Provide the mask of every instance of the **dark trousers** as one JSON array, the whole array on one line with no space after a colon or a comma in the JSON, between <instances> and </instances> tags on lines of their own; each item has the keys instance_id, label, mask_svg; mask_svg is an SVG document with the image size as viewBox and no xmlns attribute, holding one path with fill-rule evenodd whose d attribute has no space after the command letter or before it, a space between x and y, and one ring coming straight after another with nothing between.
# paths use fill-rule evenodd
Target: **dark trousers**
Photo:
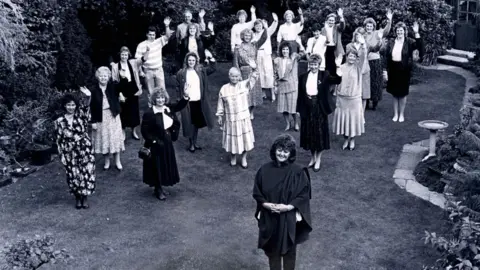
<instances>
[{"instance_id":1,"label":"dark trousers","mask_svg":"<svg viewBox=\"0 0 480 270\"><path fill-rule=\"evenodd\" d=\"M293 270L295 269L296 257L296 245L295 245L284 255L283 256L278 254L267 254L269 261L270 270L282 270L282 257L283 259L283 270Z\"/></svg>"}]
</instances>

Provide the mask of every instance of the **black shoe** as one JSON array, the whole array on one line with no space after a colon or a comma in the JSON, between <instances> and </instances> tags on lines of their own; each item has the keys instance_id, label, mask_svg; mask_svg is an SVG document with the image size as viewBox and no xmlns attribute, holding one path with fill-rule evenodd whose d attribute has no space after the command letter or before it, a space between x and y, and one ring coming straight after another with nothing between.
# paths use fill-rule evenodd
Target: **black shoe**
<instances>
[{"instance_id":1,"label":"black shoe","mask_svg":"<svg viewBox=\"0 0 480 270\"><path fill-rule=\"evenodd\" d=\"M193 150L190 146L187 150L192 153L194 153L196 150L196 148L193 148Z\"/></svg>"},{"instance_id":2,"label":"black shoe","mask_svg":"<svg viewBox=\"0 0 480 270\"><path fill-rule=\"evenodd\" d=\"M82 207L81 199L77 196L76 197L76 203L75 208L77 209L81 209Z\"/></svg>"},{"instance_id":3,"label":"black shoe","mask_svg":"<svg viewBox=\"0 0 480 270\"><path fill-rule=\"evenodd\" d=\"M163 201L166 200L166 197L163 191L161 192L157 190L154 191L154 196L159 200Z\"/></svg>"},{"instance_id":4,"label":"black shoe","mask_svg":"<svg viewBox=\"0 0 480 270\"><path fill-rule=\"evenodd\" d=\"M82 196L81 203L83 209L88 209L89 207L89 205L87 201L87 196Z\"/></svg>"}]
</instances>

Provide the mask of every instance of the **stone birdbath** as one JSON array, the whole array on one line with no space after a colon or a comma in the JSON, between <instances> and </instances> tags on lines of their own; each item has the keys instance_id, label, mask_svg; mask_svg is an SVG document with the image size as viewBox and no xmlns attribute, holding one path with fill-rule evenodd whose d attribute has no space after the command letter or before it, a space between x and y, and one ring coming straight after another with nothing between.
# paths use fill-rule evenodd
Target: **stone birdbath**
<instances>
[{"instance_id":1,"label":"stone birdbath","mask_svg":"<svg viewBox=\"0 0 480 270\"><path fill-rule=\"evenodd\" d=\"M429 143L429 151L428 155L423 158L422 161L424 161L432 157L436 156L436 146L437 132L444 129L448 127L448 123L442 121L434 120L425 120L418 123L419 127L426 129L430 132Z\"/></svg>"}]
</instances>

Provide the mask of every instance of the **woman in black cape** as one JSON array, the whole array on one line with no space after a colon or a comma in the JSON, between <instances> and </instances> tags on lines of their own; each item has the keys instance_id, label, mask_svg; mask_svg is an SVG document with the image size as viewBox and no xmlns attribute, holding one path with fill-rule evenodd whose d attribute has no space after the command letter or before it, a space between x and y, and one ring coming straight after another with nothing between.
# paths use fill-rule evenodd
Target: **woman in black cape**
<instances>
[{"instance_id":1,"label":"woman in black cape","mask_svg":"<svg viewBox=\"0 0 480 270\"><path fill-rule=\"evenodd\" d=\"M259 229L258 248L262 248L269 259L270 269L282 269L282 257L284 270L291 270L295 269L296 255L296 245L308 240L308 235L312 230L310 210L311 188L308 169L294 164L296 157L296 143L292 136L285 134L278 137L273 144L270 151L271 162L264 164L257 173L253 190L253 196L257 203L257 208L255 214Z\"/></svg>"}]
</instances>

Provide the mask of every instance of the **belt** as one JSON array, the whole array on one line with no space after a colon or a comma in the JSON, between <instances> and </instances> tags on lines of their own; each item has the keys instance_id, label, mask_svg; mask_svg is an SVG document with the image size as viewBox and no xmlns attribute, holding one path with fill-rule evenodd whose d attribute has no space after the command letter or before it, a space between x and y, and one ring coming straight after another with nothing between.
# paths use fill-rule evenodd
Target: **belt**
<instances>
[{"instance_id":1,"label":"belt","mask_svg":"<svg viewBox=\"0 0 480 270\"><path fill-rule=\"evenodd\" d=\"M307 98L311 99L316 98L317 98L318 95L307 95Z\"/></svg>"},{"instance_id":2,"label":"belt","mask_svg":"<svg viewBox=\"0 0 480 270\"><path fill-rule=\"evenodd\" d=\"M159 70L164 68L156 68L154 69L150 68L146 68L146 70L151 71L158 71Z\"/></svg>"}]
</instances>

